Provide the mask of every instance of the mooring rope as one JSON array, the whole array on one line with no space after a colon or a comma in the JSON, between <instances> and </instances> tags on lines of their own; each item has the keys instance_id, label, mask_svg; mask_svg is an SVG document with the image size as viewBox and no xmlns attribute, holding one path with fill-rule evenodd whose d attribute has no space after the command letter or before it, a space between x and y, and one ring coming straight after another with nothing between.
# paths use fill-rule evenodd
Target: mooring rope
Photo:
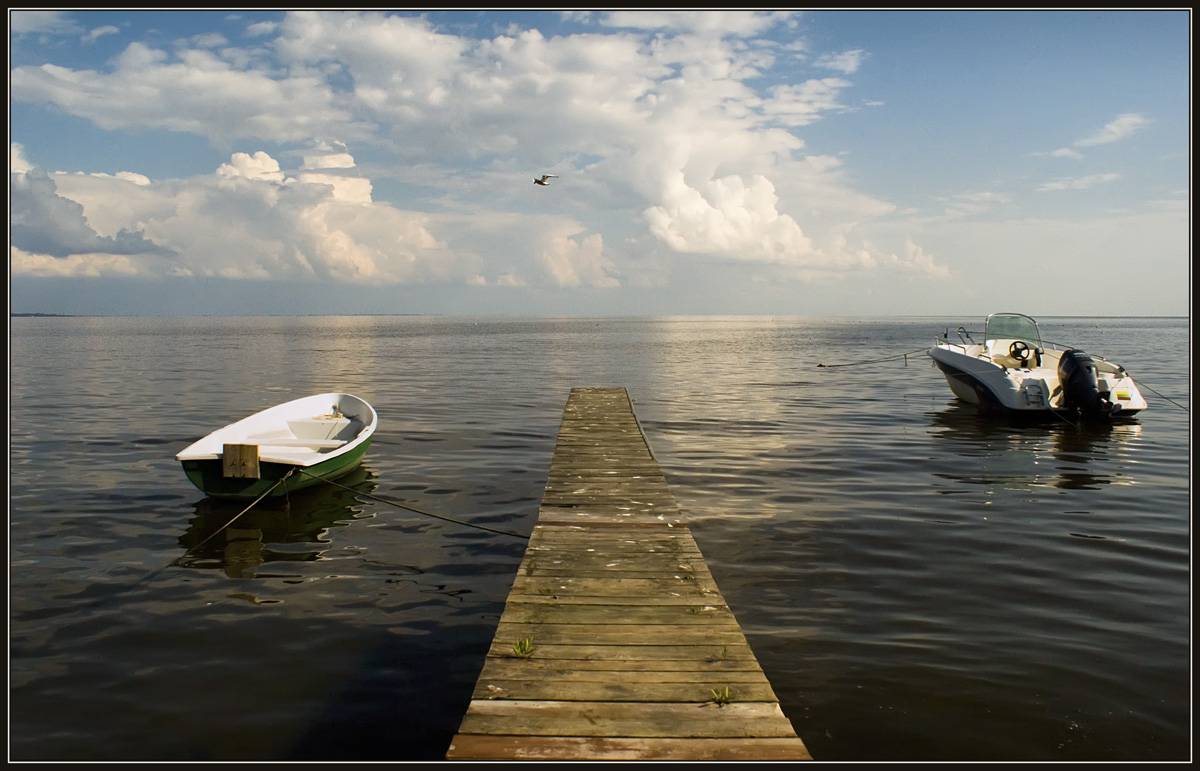
<instances>
[{"instance_id":1,"label":"mooring rope","mask_svg":"<svg viewBox=\"0 0 1200 771\"><path fill-rule=\"evenodd\" d=\"M299 467L294 467L266 491L219 528L171 562L138 580L134 585L139 585L154 578L168 568L175 566L217 535L227 529L236 521L269 495L297 471L314 479L396 507L445 521L495 533L528 540L529 536L462 521L427 512L358 490L312 474Z\"/></svg>"},{"instance_id":2,"label":"mooring rope","mask_svg":"<svg viewBox=\"0 0 1200 771\"><path fill-rule=\"evenodd\" d=\"M190 548L182 555L171 562L165 567L170 567L176 565L179 561L184 559L194 551L202 546L217 535L225 530L233 524L236 520L249 511L282 484L297 470L303 469L293 468L273 485L244 509L237 514L225 524L195 545Z\"/></svg>"},{"instance_id":3,"label":"mooring rope","mask_svg":"<svg viewBox=\"0 0 1200 771\"><path fill-rule=\"evenodd\" d=\"M341 484L309 473L300 467L298 470L303 474L317 480L398 508L455 524L478 529L494 533L528 540L530 536L455 519L441 515L431 513L362 491Z\"/></svg>"},{"instance_id":4,"label":"mooring rope","mask_svg":"<svg viewBox=\"0 0 1200 771\"><path fill-rule=\"evenodd\" d=\"M899 357L903 357L907 367L907 355L923 352L928 348L922 348L898 354L893 354L885 358L874 360L836 364L830 364L818 363L817 367L822 368L830 368L854 366L858 366L868 364L879 363L892 360Z\"/></svg>"},{"instance_id":5,"label":"mooring rope","mask_svg":"<svg viewBox=\"0 0 1200 771\"><path fill-rule=\"evenodd\" d=\"M249 505L226 523L201 541L167 564L142 577L126 588L128 591L155 578L166 570L177 565L201 546L232 525L236 520L249 511L288 479L296 469L292 469Z\"/></svg>"},{"instance_id":6,"label":"mooring rope","mask_svg":"<svg viewBox=\"0 0 1200 771\"><path fill-rule=\"evenodd\" d=\"M1138 382L1139 386L1153 393L1157 396L1167 401L1186 412L1190 412L1189 408L1180 404L1172 399L1164 395L1142 382Z\"/></svg>"}]
</instances>

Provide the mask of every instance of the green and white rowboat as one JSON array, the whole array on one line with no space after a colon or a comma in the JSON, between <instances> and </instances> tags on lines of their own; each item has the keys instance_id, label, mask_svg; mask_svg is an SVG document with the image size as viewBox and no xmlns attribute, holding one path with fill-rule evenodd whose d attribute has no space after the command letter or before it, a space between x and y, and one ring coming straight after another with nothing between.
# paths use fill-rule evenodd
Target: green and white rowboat
<instances>
[{"instance_id":1,"label":"green and white rowboat","mask_svg":"<svg viewBox=\"0 0 1200 771\"><path fill-rule=\"evenodd\" d=\"M353 395L334 392L305 397L269 408L217 430L187 447L176 456L191 482L206 495L218 498L243 498L276 497L328 480L335 480L358 467L371 443L378 419L375 411L369 403Z\"/></svg>"}]
</instances>

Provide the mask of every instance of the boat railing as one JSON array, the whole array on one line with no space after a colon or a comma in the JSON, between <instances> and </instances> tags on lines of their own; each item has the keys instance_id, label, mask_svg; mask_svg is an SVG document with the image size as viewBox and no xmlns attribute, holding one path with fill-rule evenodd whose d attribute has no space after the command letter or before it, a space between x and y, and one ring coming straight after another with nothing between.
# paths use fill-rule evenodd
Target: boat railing
<instances>
[{"instance_id":1,"label":"boat railing","mask_svg":"<svg viewBox=\"0 0 1200 771\"><path fill-rule=\"evenodd\" d=\"M1072 349L1072 346L1044 340L1043 343L1044 346L1058 351L1064 351Z\"/></svg>"},{"instance_id":2,"label":"boat railing","mask_svg":"<svg viewBox=\"0 0 1200 771\"><path fill-rule=\"evenodd\" d=\"M962 344L952 342L947 339L935 336L935 347L953 350L965 355L967 346L965 342Z\"/></svg>"},{"instance_id":3,"label":"boat railing","mask_svg":"<svg viewBox=\"0 0 1200 771\"><path fill-rule=\"evenodd\" d=\"M970 345L977 345L970 335L978 333L973 333L960 326L956 331L961 342L960 346L949 341L949 329L941 336L935 336L935 341L938 345L960 347L964 347Z\"/></svg>"}]
</instances>

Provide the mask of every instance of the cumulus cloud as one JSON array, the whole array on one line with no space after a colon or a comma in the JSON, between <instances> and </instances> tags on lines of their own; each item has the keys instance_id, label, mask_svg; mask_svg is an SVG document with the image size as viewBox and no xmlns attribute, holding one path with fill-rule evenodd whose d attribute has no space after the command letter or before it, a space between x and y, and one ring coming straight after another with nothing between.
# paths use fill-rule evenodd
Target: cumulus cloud
<instances>
[{"instance_id":1,"label":"cumulus cloud","mask_svg":"<svg viewBox=\"0 0 1200 771\"><path fill-rule=\"evenodd\" d=\"M337 200L365 204L371 203L373 187L369 179L358 176L329 173L329 169L351 169L355 167L355 161L344 145L339 142L331 143L321 142L310 152L303 154L303 169L312 171L303 171L296 176L299 182L310 184L323 184L331 186L333 198Z\"/></svg>"},{"instance_id":2,"label":"cumulus cloud","mask_svg":"<svg viewBox=\"0 0 1200 771\"><path fill-rule=\"evenodd\" d=\"M237 153L210 176L153 183L138 175L49 174L37 168L12 176L12 236L10 256L13 275L106 275L136 272L141 275L212 276L249 279L283 278L392 283L457 280L465 268L431 232L429 216L371 202L369 180L310 173L286 174L268 153ZM138 223L137 231L123 224Z\"/></svg>"},{"instance_id":3,"label":"cumulus cloud","mask_svg":"<svg viewBox=\"0 0 1200 771\"><path fill-rule=\"evenodd\" d=\"M217 174L222 177L264 180L278 182L283 181L284 176L280 169L279 163L265 152L259 151L252 155L245 153L234 153L229 163L222 164L217 170Z\"/></svg>"},{"instance_id":4,"label":"cumulus cloud","mask_svg":"<svg viewBox=\"0 0 1200 771\"><path fill-rule=\"evenodd\" d=\"M895 265L904 271L922 275L940 278L950 277L949 269L937 263L932 256L910 239L906 239L903 257L897 256L894 261Z\"/></svg>"},{"instance_id":5,"label":"cumulus cloud","mask_svg":"<svg viewBox=\"0 0 1200 771\"><path fill-rule=\"evenodd\" d=\"M332 189L331 195L335 200L364 204L371 204L373 187L370 181L364 178L318 173L299 173L296 178L300 183L327 185Z\"/></svg>"},{"instance_id":6,"label":"cumulus cloud","mask_svg":"<svg viewBox=\"0 0 1200 771\"><path fill-rule=\"evenodd\" d=\"M345 145L339 142L331 143L322 141L318 143L310 150L303 154L303 168L310 169L354 168L355 164L354 158L348 151Z\"/></svg>"},{"instance_id":7,"label":"cumulus cloud","mask_svg":"<svg viewBox=\"0 0 1200 771\"><path fill-rule=\"evenodd\" d=\"M210 175L157 181L126 171L108 178L56 175L58 217L75 225L49 241L37 242L32 229L49 221L28 210L20 248L27 254L85 254L86 235L131 249L142 237L174 257L145 269L184 275L321 278L376 282L452 281L498 285L543 281L555 286L604 287L645 282L638 267L605 245L638 242L678 257L780 266L867 269L927 265L918 253L894 256L828 223L830 210L857 227L887 213L890 207L853 193L820 158L805 158L798 130L845 109L840 100L867 56L861 49L815 57L820 73L790 74L765 91L755 85L783 52L808 50L799 38L784 45L758 37L795 22L790 12L598 12L574 17L595 26L585 33L550 38L531 28L476 39L437 29L426 16L307 11L287 14L280 22L246 24L254 46L239 49L220 36L195 36L165 49L134 41L102 70L74 69L54 64L13 67L9 80L13 100L50 104L107 130L161 130L205 136L230 158ZM525 224L536 207L557 207L562 227L531 239ZM532 173L562 171L562 181L539 199L517 199ZM371 148L371 170L360 169L348 146ZM283 149L232 153L233 143ZM298 169L285 169L275 157L300 159ZM62 17L43 17L40 26L63 25ZM395 203L377 201L382 188Z\"/></svg>"},{"instance_id":8,"label":"cumulus cloud","mask_svg":"<svg viewBox=\"0 0 1200 771\"><path fill-rule=\"evenodd\" d=\"M15 174L22 174L34 168L24 157L24 148L22 144L14 142L10 144L10 173Z\"/></svg>"},{"instance_id":9,"label":"cumulus cloud","mask_svg":"<svg viewBox=\"0 0 1200 771\"><path fill-rule=\"evenodd\" d=\"M564 236L552 237L539 257L556 285L563 287L590 287L613 288L620 286L619 280L612 275L615 265L604 256L603 239L600 234L590 234L580 239Z\"/></svg>"},{"instance_id":10,"label":"cumulus cloud","mask_svg":"<svg viewBox=\"0 0 1200 771\"><path fill-rule=\"evenodd\" d=\"M667 184L660 205L649 207L643 214L652 232L675 250L686 253L725 254L737 259L758 262L797 262L813 256L813 247L793 218L778 211L774 185L763 176L754 175L748 183L739 176L733 175L705 182L702 190L687 185L683 173L677 173Z\"/></svg>"},{"instance_id":11,"label":"cumulus cloud","mask_svg":"<svg viewBox=\"0 0 1200 771\"><path fill-rule=\"evenodd\" d=\"M110 255L169 254L168 250L146 239L142 233L123 227L113 236L100 236L89 224L81 205L57 194L55 183L44 170L34 168L27 171L10 175L10 245L25 252L61 258L84 253L102 253Z\"/></svg>"}]
</instances>

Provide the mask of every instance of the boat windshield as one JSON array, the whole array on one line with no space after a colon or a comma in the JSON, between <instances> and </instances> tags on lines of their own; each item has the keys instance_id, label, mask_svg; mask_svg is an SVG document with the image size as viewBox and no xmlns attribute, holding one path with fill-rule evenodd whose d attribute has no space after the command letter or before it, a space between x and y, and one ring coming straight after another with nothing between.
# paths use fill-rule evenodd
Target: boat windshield
<instances>
[{"instance_id":1,"label":"boat windshield","mask_svg":"<svg viewBox=\"0 0 1200 771\"><path fill-rule=\"evenodd\" d=\"M987 318L985 332L985 343L990 340L1002 339L1007 340L1019 340L1029 343L1032 347L1042 348L1042 343L1036 322L1031 318L1022 314L1006 314L993 314Z\"/></svg>"}]
</instances>

